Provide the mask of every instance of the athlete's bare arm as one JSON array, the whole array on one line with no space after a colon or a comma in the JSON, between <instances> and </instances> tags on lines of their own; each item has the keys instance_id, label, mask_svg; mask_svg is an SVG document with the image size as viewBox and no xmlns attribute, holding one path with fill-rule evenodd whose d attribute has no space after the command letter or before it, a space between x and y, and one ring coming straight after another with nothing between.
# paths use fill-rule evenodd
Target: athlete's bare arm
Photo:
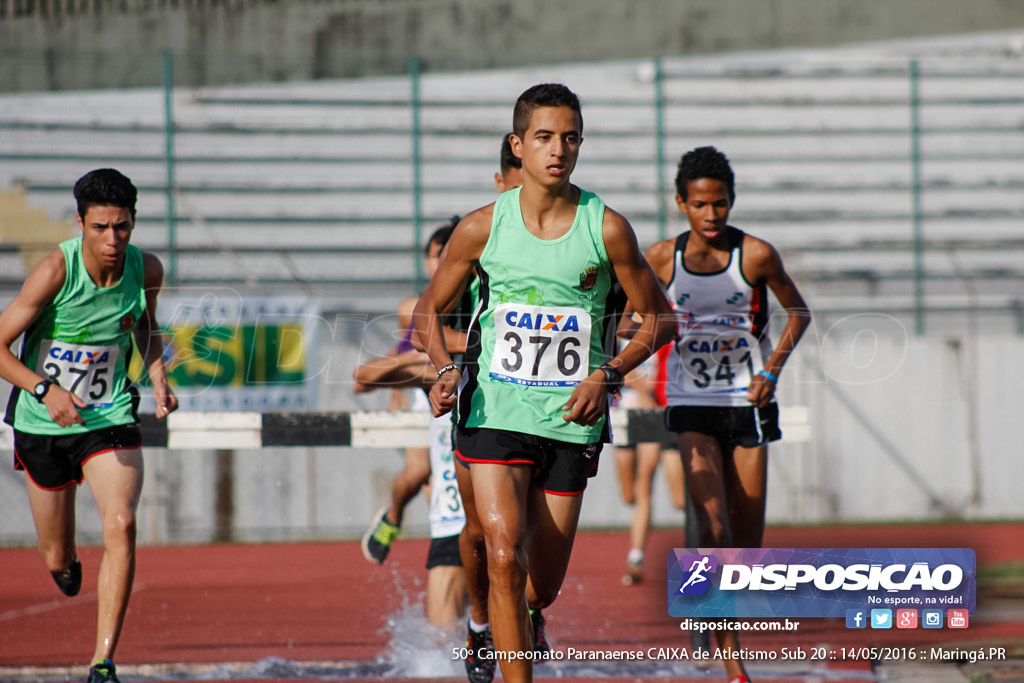
<instances>
[{"instance_id":1,"label":"athlete's bare arm","mask_svg":"<svg viewBox=\"0 0 1024 683\"><path fill-rule=\"evenodd\" d=\"M10 350L11 345L25 332L42 309L55 299L65 281L66 269L63 252L58 248L48 254L30 273L18 294L9 306L0 315L0 376L20 388L31 392L34 386L45 379L22 363ZM53 384L43 400L54 422L63 427L85 423L77 409L86 407L84 401L58 386Z\"/></svg>"},{"instance_id":2,"label":"athlete's bare arm","mask_svg":"<svg viewBox=\"0 0 1024 683\"><path fill-rule=\"evenodd\" d=\"M461 295L473 274L473 270L490 236L493 208L492 204L468 214L456 227L442 255L438 268L416 306L413 316L413 344L427 352L435 368L440 369L452 363L451 353L446 345L441 316L452 308ZM454 403L461 373L455 369L444 373L428 392L434 415L439 416L450 411Z\"/></svg>"},{"instance_id":3,"label":"athlete's bare arm","mask_svg":"<svg viewBox=\"0 0 1024 683\"><path fill-rule=\"evenodd\" d=\"M615 211L606 208L603 226L603 233L606 249L617 279L621 283L633 310L641 316L642 320L633 333L633 342L608 362L624 375L637 367L658 348L670 340L674 330L672 311L652 270L641 254L634 232L626 219ZM597 370L576 387L563 409L567 411L563 418L570 421L588 425L594 424L606 413L607 397L604 372Z\"/></svg>"},{"instance_id":4,"label":"athlete's bare arm","mask_svg":"<svg viewBox=\"0 0 1024 683\"><path fill-rule=\"evenodd\" d=\"M413 312L418 301L418 297L412 297L404 300L400 303L396 310L396 316L399 329L403 331L407 329L411 321Z\"/></svg>"},{"instance_id":5,"label":"athlete's bare arm","mask_svg":"<svg viewBox=\"0 0 1024 683\"><path fill-rule=\"evenodd\" d=\"M674 257L675 239L673 238L654 243L646 252L644 257L656 277L663 287L667 287L672 278L674 266ZM631 302L627 302L624 312L617 331L617 336L626 339L631 339L639 327L639 323L633 315L634 309Z\"/></svg>"},{"instance_id":6,"label":"athlete's bare arm","mask_svg":"<svg viewBox=\"0 0 1024 683\"><path fill-rule=\"evenodd\" d=\"M786 361L810 323L811 314L800 292L786 271L780 256L770 243L746 234L743 246L743 272L754 282L764 282L772 291L781 306L787 313L787 322L770 357L765 361L764 370L778 378ZM764 407L769 403L775 391L776 383L758 374L753 379L747 393L748 400L757 407Z\"/></svg>"},{"instance_id":7,"label":"athlete's bare arm","mask_svg":"<svg viewBox=\"0 0 1024 683\"><path fill-rule=\"evenodd\" d=\"M143 251L144 280L146 307L136 324L134 331L135 340L148 371L156 405L155 413L157 418L162 419L178 407L178 401L168 383L163 357L164 347L163 336L156 317L158 296L163 284L163 265L156 256Z\"/></svg>"}]
</instances>

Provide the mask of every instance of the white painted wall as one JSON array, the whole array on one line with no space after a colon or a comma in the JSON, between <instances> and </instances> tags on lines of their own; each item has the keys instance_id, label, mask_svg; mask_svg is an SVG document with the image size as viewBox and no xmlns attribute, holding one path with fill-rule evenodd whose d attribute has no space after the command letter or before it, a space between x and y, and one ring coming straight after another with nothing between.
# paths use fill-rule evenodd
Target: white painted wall
<instances>
[{"instance_id":1,"label":"white painted wall","mask_svg":"<svg viewBox=\"0 0 1024 683\"><path fill-rule=\"evenodd\" d=\"M782 443L771 447L768 516L771 523L933 520L949 514L968 519L1009 519L1023 516L1018 482L1024 481L1024 458L1015 430L1020 404L1014 392L1024 381L1024 366L1014 360L1024 354L1024 337L1004 335L934 335L917 338L882 316L853 319L827 329L814 326L781 376L782 405L808 405L813 436L809 443ZM402 453L391 449L280 448L238 451L234 457L236 537L244 540L356 538L389 497L391 477L401 468ZM147 453L147 479L140 515L140 537L144 543L209 541L214 531L214 452L173 452L151 448ZM584 527L627 527L630 511L620 500L610 453L587 491L581 522ZM33 543L33 529L25 499L23 475L0 468L0 544ZM321 386L324 410L364 410L384 408L385 395L356 398L338 376ZM82 537L96 539L99 527L87 486L80 489L79 528ZM682 525L682 513L673 509L662 481L656 489L654 521L662 525ZM353 346L323 344L321 353L340 366L356 362ZM409 534L426 534L426 508L420 496L407 515Z\"/></svg>"}]
</instances>

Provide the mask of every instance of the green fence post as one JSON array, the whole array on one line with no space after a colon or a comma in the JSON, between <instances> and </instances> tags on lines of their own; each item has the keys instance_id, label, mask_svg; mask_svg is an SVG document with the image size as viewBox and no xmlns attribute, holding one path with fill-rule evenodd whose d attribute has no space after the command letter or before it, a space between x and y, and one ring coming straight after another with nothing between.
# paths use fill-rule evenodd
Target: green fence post
<instances>
[{"instance_id":1,"label":"green fence post","mask_svg":"<svg viewBox=\"0 0 1024 683\"><path fill-rule=\"evenodd\" d=\"M411 117L412 177L412 182L414 217L414 270L418 289L423 289L425 277L422 260L419 256L418 248L422 240L422 219L421 151L420 104L420 82L421 66L419 57L412 56L408 60L408 67L411 89Z\"/></svg>"},{"instance_id":2,"label":"green fence post","mask_svg":"<svg viewBox=\"0 0 1024 683\"><path fill-rule=\"evenodd\" d=\"M166 282L171 287L177 287L176 211L175 202L175 164L174 141L173 98L173 57L171 51L163 50L163 75L165 118L166 191L167 198L168 260L166 275Z\"/></svg>"},{"instance_id":3,"label":"green fence post","mask_svg":"<svg viewBox=\"0 0 1024 683\"><path fill-rule=\"evenodd\" d=\"M667 213L666 209L667 193L664 176L664 167L665 163L664 152L665 143L664 112L665 107L662 62L660 58L654 58L654 72L656 119L656 167L658 195L656 202L658 209L658 241L666 239L667 229Z\"/></svg>"},{"instance_id":4,"label":"green fence post","mask_svg":"<svg viewBox=\"0 0 1024 683\"><path fill-rule=\"evenodd\" d=\"M922 191L921 182L920 112L919 73L917 60L912 59L909 63L911 132L912 195L914 267L914 302L916 335L921 336L924 332L924 283L922 205L921 197Z\"/></svg>"}]
</instances>

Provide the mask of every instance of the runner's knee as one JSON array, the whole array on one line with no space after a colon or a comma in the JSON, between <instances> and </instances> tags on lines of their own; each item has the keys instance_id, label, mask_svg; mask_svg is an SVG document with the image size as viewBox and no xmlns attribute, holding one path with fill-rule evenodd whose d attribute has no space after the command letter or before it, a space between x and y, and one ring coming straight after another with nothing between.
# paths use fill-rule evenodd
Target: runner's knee
<instances>
[{"instance_id":1,"label":"runner's knee","mask_svg":"<svg viewBox=\"0 0 1024 683\"><path fill-rule=\"evenodd\" d=\"M109 548L123 546L130 548L134 547L137 527L136 517L134 511L123 508L107 513L103 519L103 531L104 545Z\"/></svg>"},{"instance_id":2,"label":"runner's knee","mask_svg":"<svg viewBox=\"0 0 1024 683\"><path fill-rule=\"evenodd\" d=\"M489 544L487 556L488 562L488 574L492 584L505 586L517 590L524 588L527 574L527 566L523 549L512 543L496 541Z\"/></svg>"}]
</instances>

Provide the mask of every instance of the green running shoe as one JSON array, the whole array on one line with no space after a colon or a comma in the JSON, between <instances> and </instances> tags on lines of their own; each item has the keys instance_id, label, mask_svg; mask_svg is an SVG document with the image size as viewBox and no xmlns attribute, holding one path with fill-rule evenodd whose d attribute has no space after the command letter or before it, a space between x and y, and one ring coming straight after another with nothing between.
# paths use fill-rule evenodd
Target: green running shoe
<instances>
[{"instance_id":1,"label":"green running shoe","mask_svg":"<svg viewBox=\"0 0 1024 683\"><path fill-rule=\"evenodd\" d=\"M370 562L378 565L383 564L386 559L393 541L400 535L400 527L394 525L387 521L386 516L387 508L383 508L376 516L376 521L363 536L361 546L364 557Z\"/></svg>"}]
</instances>

